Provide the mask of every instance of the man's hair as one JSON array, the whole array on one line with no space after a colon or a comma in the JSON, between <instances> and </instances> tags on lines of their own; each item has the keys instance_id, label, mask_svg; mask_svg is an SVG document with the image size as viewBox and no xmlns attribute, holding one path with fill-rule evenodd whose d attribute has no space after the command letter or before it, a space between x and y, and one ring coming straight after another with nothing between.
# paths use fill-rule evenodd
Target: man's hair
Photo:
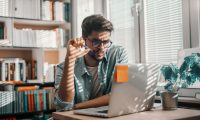
<instances>
[{"instance_id":1,"label":"man's hair","mask_svg":"<svg viewBox=\"0 0 200 120\"><path fill-rule=\"evenodd\" d=\"M87 37L94 31L101 32L105 31L112 32L113 30L113 26L111 22L103 17L102 15L92 15L87 17L83 20L82 25L82 37Z\"/></svg>"}]
</instances>

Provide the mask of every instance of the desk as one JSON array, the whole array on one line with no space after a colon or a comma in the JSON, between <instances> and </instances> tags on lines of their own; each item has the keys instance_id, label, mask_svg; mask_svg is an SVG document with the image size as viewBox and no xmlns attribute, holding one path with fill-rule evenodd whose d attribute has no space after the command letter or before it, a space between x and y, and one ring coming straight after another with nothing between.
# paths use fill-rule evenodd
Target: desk
<instances>
[{"instance_id":1,"label":"desk","mask_svg":"<svg viewBox=\"0 0 200 120\"><path fill-rule=\"evenodd\" d=\"M159 108L152 109L151 111L147 111L138 113L131 114L118 117L111 118L107 118L109 120L200 120L200 110L190 109L179 108L175 110L166 111L159 107ZM94 117L79 115L74 114L73 111L67 111L65 112L54 112L53 114L53 118L56 120L105 120L106 118Z\"/></svg>"}]
</instances>

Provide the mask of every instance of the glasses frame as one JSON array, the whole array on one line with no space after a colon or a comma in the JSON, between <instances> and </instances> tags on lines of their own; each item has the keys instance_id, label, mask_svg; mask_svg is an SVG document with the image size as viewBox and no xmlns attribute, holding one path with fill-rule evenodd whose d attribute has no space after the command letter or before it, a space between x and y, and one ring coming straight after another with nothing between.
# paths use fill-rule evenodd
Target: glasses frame
<instances>
[{"instance_id":1,"label":"glasses frame","mask_svg":"<svg viewBox=\"0 0 200 120\"><path fill-rule=\"evenodd\" d=\"M107 47L106 47L104 43L105 41L101 41L101 40L96 38L90 39L88 37L88 40L93 44L91 45L95 48L98 48L103 42L103 47L105 48L109 48L112 44L112 41L110 39L106 40L107 42L108 40L110 45ZM95 40L96 42L97 40L101 42L98 46L94 45L95 44Z\"/></svg>"}]
</instances>

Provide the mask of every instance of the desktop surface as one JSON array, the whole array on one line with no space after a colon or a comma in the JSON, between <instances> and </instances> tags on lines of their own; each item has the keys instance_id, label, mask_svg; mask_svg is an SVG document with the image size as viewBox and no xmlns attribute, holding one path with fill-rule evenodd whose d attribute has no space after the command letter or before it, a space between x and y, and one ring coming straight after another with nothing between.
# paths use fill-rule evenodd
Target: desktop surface
<instances>
[{"instance_id":1,"label":"desktop surface","mask_svg":"<svg viewBox=\"0 0 200 120\"><path fill-rule=\"evenodd\" d=\"M178 108L175 110L162 110L162 107L160 106L156 106L156 107L149 111L142 112L126 115L118 117L108 118L106 119L111 120L130 120L128 119L135 120L170 120L200 120L200 110L198 109L192 109ZM53 118L56 120L91 120L105 120L106 118L95 117L82 115L78 115L73 113L73 111L66 111L64 112L54 112L53 114Z\"/></svg>"}]
</instances>

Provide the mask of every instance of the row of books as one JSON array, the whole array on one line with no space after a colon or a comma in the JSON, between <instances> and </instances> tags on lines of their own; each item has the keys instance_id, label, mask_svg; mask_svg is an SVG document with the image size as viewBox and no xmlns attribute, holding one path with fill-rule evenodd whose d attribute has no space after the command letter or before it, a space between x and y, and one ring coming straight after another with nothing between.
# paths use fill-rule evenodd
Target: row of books
<instances>
[{"instance_id":1,"label":"row of books","mask_svg":"<svg viewBox=\"0 0 200 120\"><path fill-rule=\"evenodd\" d=\"M41 14L40 7L40 0L0 0L0 16L18 17L22 18L39 19L40 19L40 12Z\"/></svg>"},{"instance_id":2,"label":"row of books","mask_svg":"<svg viewBox=\"0 0 200 120\"><path fill-rule=\"evenodd\" d=\"M36 19L40 19L40 0L12 0L13 4L12 3L13 7L13 16L16 17L23 18Z\"/></svg>"},{"instance_id":3,"label":"row of books","mask_svg":"<svg viewBox=\"0 0 200 120\"><path fill-rule=\"evenodd\" d=\"M46 62L45 61L43 68L44 71L43 74L44 72L43 77L43 81L46 83L53 83L55 80L56 69L56 65L54 64L49 64Z\"/></svg>"},{"instance_id":4,"label":"row of books","mask_svg":"<svg viewBox=\"0 0 200 120\"><path fill-rule=\"evenodd\" d=\"M66 20L67 22L71 16L69 16L69 12L71 12L71 9L69 5L71 5L70 0L66 0L65 2L58 0L43 0L42 3L42 20L49 20L62 21Z\"/></svg>"},{"instance_id":5,"label":"row of books","mask_svg":"<svg viewBox=\"0 0 200 120\"><path fill-rule=\"evenodd\" d=\"M60 41L62 42L64 38L64 33L63 29L58 28L54 30L41 30L23 29L18 29L14 28L13 34L13 46L22 47L43 47L56 48L60 45L62 46L63 43L60 43Z\"/></svg>"},{"instance_id":6,"label":"row of books","mask_svg":"<svg viewBox=\"0 0 200 120\"><path fill-rule=\"evenodd\" d=\"M63 1L57 0L0 0L0 16L4 16L15 17L23 18L36 19L49 20L64 21L65 15L65 14L69 14L64 12L65 8L65 7L68 7L68 5L66 6L65 5ZM69 3L70 5L70 1L68 0L69 1L65 1L65 3Z\"/></svg>"},{"instance_id":7,"label":"row of books","mask_svg":"<svg viewBox=\"0 0 200 120\"><path fill-rule=\"evenodd\" d=\"M42 111L53 110L55 109L54 100L55 91L53 87L47 87L42 89L38 89L38 86L22 86L17 88L17 91L0 91L0 115L9 114L20 113L33 112Z\"/></svg>"},{"instance_id":8,"label":"row of books","mask_svg":"<svg viewBox=\"0 0 200 120\"><path fill-rule=\"evenodd\" d=\"M52 19L59 21L64 21L64 16L63 18L64 12L63 8L64 10L63 2L59 1L52 2L54 1L52 0L44 0L42 3L42 12L43 10L42 15L42 19L45 20L54 20ZM57 13L61 12L60 13L60 14ZM57 11L58 10L60 11Z\"/></svg>"},{"instance_id":9,"label":"row of books","mask_svg":"<svg viewBox=\"0 0 200 120\"><path fill-rule=\"evenodd\" d=\"M35 60L30 61L26 61L20 58L0 58L0 80L3 81L9 81L13 80L18 81L24 81L24 82L28 79L37 79L37 61Z\"/></svg>"},{"instance_id":10,"label":"row of books","mask_svg":"<svg viewBox=\"0 0 200 120\"><path fill-rule=\"evenodd\" d=\"M48 64L48 62L45 62L43 66L43 80L38 80L38 70L37 61L32 59L31 61L26 61L21 58L0 58L0 80L1 82L18 81L32 83L44 82L45 83L52 83L55 81L56 65L57 64Z\"/></svg>"},{"instance_id":11,"label":"row of books","mask_svg":"<svg viewBox=\"0 0 200 120\"><path fill-rule=\"evenodd\" d=\"M5 26L5 22L0 22L0 46L7 46L24 47L43 47L52 48L63 47L66 43L66 39L67 41L70 37L70 32L68 31L63 30L62 28L58 28L49 30L34 30L30 28L25 29L21 29L13 28L13 37L12 41L10 37L10 39L7 39L8 34L6 31L7 27Z\"/></svg>"},{"instance_id":12,"label":"row of books","mask_svg":"<svg viewBox=\"0 0 200 120\"><path fill-rule=\"evenodd\" d=\"M64 3L60 1L55 1L54 4L54 13L57 13L54 15L54 19L57 21L64 21ZM61 14L56 14L59 13Z\"/></svg>"}]
</instances>

